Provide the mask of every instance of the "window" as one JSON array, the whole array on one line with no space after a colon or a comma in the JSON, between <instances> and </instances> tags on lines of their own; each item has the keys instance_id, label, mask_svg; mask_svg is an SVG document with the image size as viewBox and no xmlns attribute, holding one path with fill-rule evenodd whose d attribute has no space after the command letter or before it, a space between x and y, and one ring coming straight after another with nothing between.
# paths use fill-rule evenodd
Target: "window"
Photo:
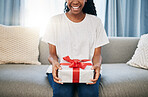
<instances>
[{"instance_id":1,"label":"window","mask_svg":"<svg viewBox=\"0 0 148 97\"><path fill-rule=\"evenodd\" d=\"M22 6L21 12L22 14L21 24L25 26L41 27L41 31L40 35L42 36L44 33L44 29L47 23L49 18L54 15L59 14L64 12L64 8L65 0L22 0L21 6ZM102 4L105 4L106 1L104 0L94 0L94 1L96 8L98 16L99 17L100 17L104 25L105 13L105 6Z\"/></svg>"}]
</instances>

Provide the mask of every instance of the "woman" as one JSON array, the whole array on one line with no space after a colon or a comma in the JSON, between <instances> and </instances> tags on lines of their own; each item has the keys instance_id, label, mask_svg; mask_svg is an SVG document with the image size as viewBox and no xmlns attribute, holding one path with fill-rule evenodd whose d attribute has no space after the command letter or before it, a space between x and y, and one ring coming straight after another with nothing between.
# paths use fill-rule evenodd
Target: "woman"
<instances>
[{"instance_id":1,"label":"woman","mask_svg":"<svg viewBox=\"0 0 148 97\"><path fill-rule=\"evenodd\" d=\"M47 42L49 45L49 56L48 60L52 65L52 73L48 73L48 76L49 82L53 89L53 97L73 97L74 93L74 89L78 91L78 96L81 97L98 97L99 85L100 80L101 76L100 72L101 64L101 46L105 45L105 44L109 43L106 33L100 19L94 15L96 15L96 12L95 7L93 1L94 0L66 0L65 7L65 13L57 15L51 18L46 32L43 38L43 41ZM81 83L74 83L68 84L64 83L64 84L60 82L60 78L57 77L57 71L58 69L62 69L59 63L62 59L62 58L66 56L70 56L70 58L75 59L83 58L92 60L93 64L92 69L96 70L95 71L95 75L94 79L90 80L94 83L85 83L87 84Z\"/></svg>"}]
</instances>

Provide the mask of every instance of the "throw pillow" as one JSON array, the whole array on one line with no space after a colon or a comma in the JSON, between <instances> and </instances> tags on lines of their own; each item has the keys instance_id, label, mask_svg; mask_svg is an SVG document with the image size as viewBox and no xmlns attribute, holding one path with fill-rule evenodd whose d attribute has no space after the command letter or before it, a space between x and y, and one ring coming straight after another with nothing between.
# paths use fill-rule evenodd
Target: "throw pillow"
<instances>
[{"instance_id":1,"label":"throw pillow","mask_svg":"<svg viewBox=\"0 0 148 97\"><path fill-rule=\"evenodd\" d=\"M17 26L8 26L0 25L0 64L18 63L29 64L41 64L38 60L39 52L38 48L39 42L39 30L33 28Z\"/></svg>"},{"instance_id":2,"label":"throw pillow","mask_svg":"<svg viewBox=\"0 0 148 97\"><path fill-rule=\"evenodd\" d=\"M131 60L126 63L129 64L129 65L141 68L148 69L148 34L143 34L145 35L142 35L138 43L137 48L135 51L135 52Z\"/></svg>"}]
</instances>

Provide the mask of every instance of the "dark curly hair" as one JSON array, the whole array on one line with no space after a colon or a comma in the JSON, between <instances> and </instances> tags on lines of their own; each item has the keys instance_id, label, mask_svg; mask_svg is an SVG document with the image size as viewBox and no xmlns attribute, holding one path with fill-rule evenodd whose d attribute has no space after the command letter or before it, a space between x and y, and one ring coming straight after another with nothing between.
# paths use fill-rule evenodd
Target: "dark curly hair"
<instances>
[{"instance_id":1,"label":"dark curly hair","mask_svg":"<svg viewBox=\"0 0 148 97\"><path fill-rule=\"evenodd\" d=\"M87 0L87 1L84 6L82 10L84 13L91 14L97 16L95 4L94 4L93 0ZM67 2L65 2L65 6L64 11L65 13L69 11L70 10L67 5Z\"/></svg>"}]
</instances>

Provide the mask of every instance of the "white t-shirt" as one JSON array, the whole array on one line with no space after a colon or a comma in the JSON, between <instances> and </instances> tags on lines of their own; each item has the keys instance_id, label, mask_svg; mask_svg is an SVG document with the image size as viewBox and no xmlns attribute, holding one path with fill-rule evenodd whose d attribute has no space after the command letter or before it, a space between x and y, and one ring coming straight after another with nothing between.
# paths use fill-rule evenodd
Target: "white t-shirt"
<instances>
[{"instance_id":1,"label":"white t-shirt","mask_svg":"<svg viewBox=\"0 0 148 97\"><path fill-rule=\"evenodd\" d=\"M58 55L60 61L61 61L63 57L68 56L73 59L88 59L92 60L92 56L93 58L95 48L100 47L108 43L109 43L105 30L101 21L98 17L94 16L95 15L86 14L85 18L80 22L78 23L73 22L70 20L68 18L64 12L63 14L61 14L54 16L51 18L46 30L45 34L42 39L44 41L48 43L52 44L56 46L57 55Z\"/></svg>"}]
</instances>

